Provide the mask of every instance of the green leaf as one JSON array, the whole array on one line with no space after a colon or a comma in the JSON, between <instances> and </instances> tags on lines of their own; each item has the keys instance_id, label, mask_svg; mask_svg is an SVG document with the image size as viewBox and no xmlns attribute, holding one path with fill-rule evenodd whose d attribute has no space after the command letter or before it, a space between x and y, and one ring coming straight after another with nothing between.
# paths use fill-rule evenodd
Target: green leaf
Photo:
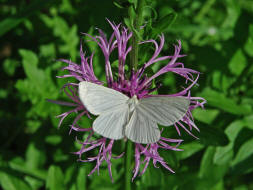
<instances>
[{"instance_id":1,"label":"green leaf","mask_svg":"<svg viewBox=\"0 0 253 190\"><path fill-rule=\"evenodd\" d=\"M76 51L78 43L79 43L79 39L77 33L77 25L73 25L68 31L67 35L64 36L63 39L65 43L65 44L60 46L60 48L59 48L61 52L65 53L69 53L71 58L71 60L76 61L76 59L77 51Z\"/></svg>"},{"instance_id":2,"label":"green leaf","mask_svg":"<svg viewBox=\"0 0 253 190\"><path fill-rule=\"evenodd\" d=\"M4 35L7 32L18 25L23 21L25 20L25 17L20 18L16 17L11 17L7 18L4 20L0 22L0 28L1 28L0 32L0 36Z\"/></svg>"},{"instance_id":3,"label":"green leaf","mask_svg":"<svg viewBox=\"0 0 253 190\"><path fill-rule=\"evenodd\" d=\"M40 54L45 57L55 58L56 54L56 49L54 44L52 43L48 43L50 44L41 45L40 48Z\"/></svg>"},{"instance_id":4,"label":"green leaf","mask_svg":"<svg viewBox=\"0 0 253 190\"><path fill-rule=\"evenodd\" d=\"M252 109L250 105L242 104L238 105L235 100L228 98L222 93L220 93L207 87L208 88L205 88L203 92L199 94L200 97L204 97L207 101L207 105L213 106L220 109L233 114L240 115L246 115L251 113L252 111Z\"/></svg>"},{"instance_id":5,"label":"green leaf","mask_svg":"<svg viewBox=\"0 0 253 190\"><path fill-rule=\"evenodd\" d=\"M136 18L136 14L133 6L130 6L128 9L128 14L130 19L129 20L129 26L128 27L132 29L130 30L134 29L134 21Z\"/></svg>"},{"instance_id":6,"label":"green leaf","mask_svg":"<svg viewBox=\"0 0 253 190\"><path fill-rule=\"evenodd\" d=\"M55 3L55 0L54 1L50 0L37 0L30 3L29 4L29 5L21 9L22 11L18 13L19 14L13 16L9 16L9 17L0 22L0 28L1 28L0 32L0 36L4 35L6 33L17 26L22 22L29 16L46 7L51 6L52 3Z\"/></svg>"},{"instance_id":7,"label":"green leaf","mask_svg":"<svg viewBox=\"0 0 253 190\"><path fill-rule=\"evenodd\" d=\"M8 94L8 91L4 89L0 89L0 99L4 99L7 98Z\"/></svg>"},{"instance_id":8,"label":"green leaf","mask_svg":"<svg viewBox=\"0 0 253 190\"><path fill-rule=\"evenodd\" d=\"M222 181L221 179L220 182L218 182L215 186L210 189L211 190L225 190L224 183L223 179Z\"/></svg>"},{"instance_id":9,"label":"green leaf","mask_svg":"<svg viewBox=\"0 0 253 190\"><path fill-rule=\"evenodd\" d=\"M176 154L176 150L175 152L173 151L168 151L164 149L165 150L160 150L159 152L160 156L166 159L166 163L172 168L176 168L179 167L179 162L178 158Z\"/></svg>"},{"instance_id":10,"label":"green leaf","mask_svg":"<svg viewBox=\"0 0 253 190\"><path fill-rule=\"evenodd\" d=\"M115 1L113 1L113 4L117 7L121 9L125 8L119 3Z\"/></svg>"},{"instance_id":11,"label":"green leaf","mask_svg":"<svg viewBox=\"0 0 253 190\"><path fill-rule=\"evenodd\" d=\"M228 139L224 132L217 128L215 128L211 126L205 126L199 125L198 127L200 130L199 136L200 142L206 145L220 146L224 146L228 144Z\"/></svg>"},{"instance_id":12,"label":"green leaf","mask_svg":"<svg viewBox=\"0 0 253 190\"><path fill-rule=\"evenodd\" d=\"M28 134L34 134L41 126L42 122L38 120L26 120L26 130Z\"/></svg>"},{"instance_id":13,"label":"green leaf","mask_svg":"<svg viewBox=\"0 0 253 190\"><path fill-rule=\"evenodd\" d=\"M217 147L216 150L214 157L214 163L218 165L222 165L231 161L233 157L233 143L230 144L224 147Z\"/></svg>"},{"instance_id":14,"label":"green leaf","mask_svg":"<svg viewBox=\"0 0 253 190\"><path fill-rule=\"evenodd\" d=\"M41 85L42 87L45 79L44 74L42 71L41 71L37 69L38 61L37 55L31 51L30 50L20 49L19 52L22 57L22 61L23 67L28 78L32 81L36 82L38 86L38 90L41 90Z\"/></svg>"},{"instance_id":15,"label":"green leaf","mask_svg":"<svg viewBox=\"0 0 253 190\"><path fill-rule=\"evenodd\" d=\"M5 72L10 76L13 76L15 72L16 69L19 65L18 61L17 61L13 59L5 59L3 63L3 67Z\"/></svg>"},{"instance_id":16,"label":"green leaf","mask_svg":"<svg viewBox=\"0 0 253 190\"><path fill-rule=\"evenodd\" d=\"M248 53L249 56L253 57L253 50L252 52L253 46L253 24L250 24L249 29L249 36L247 41L244 46L244 50Z\"/></svg>"},{"instance_id":17,"label":"green leaf","mask_svg":"<svg viewBox=\"0 0 253 190\"><path fill-rule=\"evenodd\" d=\"M54 152L53 157L54 161L57 162L62 162L68 160L69 156L69 154L65 154L62 149L58 149Z\"/></svg>"},{"instance_id":18,"label":"green leaf","mask_svg":"<svg viewBox=\"0 0 253 190\"><path fill-rule=\"evenodd\" d=\"M177 17L176 11L175 13L174 11L166 15L161 18L156 22L154 22L152 34L152 35L151 39L152 38L156 37L157 35L162 33L172 25L175 21Z\"/></svg>"},{"instance_id":19,"label":"green leaf","mask_svg":"<svg viewBox=\"0 0 253 190\"><path fill-rule=\"evenodd\" d=\"M124 177L125 173L125 169L126 168L122 167L122 159L118 159L116 160L112 160L112 174L114 182L112 183L108 172L107 163L103 162L102 167L100 167L99 172L99 176L97 172L96 172L92 175L88 177L90 183L88 183L89 187L89 189L104 190L121 189L122 185L122 183L117 183L121 181L123 175ZM87 172L89 172L93 169L94 165L93 164L91 165L85 165Z\"/></svg>"},{"instance_id":20,"label":"green leaf","mask_svg":"<svg viewBox=\"0 0 253 190\"><path fill-rule=\"evenodd\" d=\"M30 169L30 168L26 166L26 164L23 159L22 159L18 157L16 157L16 158L10 161L9 164L10 168L12 168L12 169L25 174L42 180L46 180L46 171L41 169L34 169L36 168Z\"/></svg>"},{"instance_id":21,"label":"green leaf","mask_svg":"<svg viewBox=\"0 0 253 190\"><path fill-rule=\"evenodd\" d=\"M50 144L55 145L59 144L62 140L62 137L58 135L48 135L45 140L45 142Z\"/></svg>"},{"instance_id":22,"label":"green leaf","mask_svg":"<svg viewBox=\"0 0 253 190\"><path fill-rule=\"evenodd\" d=\"M99 76L99 80L104 81L106 79L104 70L102 66L96 66L95 68L94 66L94 71L96 76ZM92 43L88 43L87 45L90 51L95 52L99 52L99 46L94 42L90 42ZM98 56L94 56L93 61L93 65L100 65L100 58L99 60ZM94 35L94 27L90 27L88 32L86 32L90 35ZM90 40L90 38L88 36L84 36L84 40Z\"/></svg>"},{"instance_id":23,"label":"green leaf","mask_svg":"<svg viewBox=\"0 0 253 190\"><path fill-rule=\"evenodd\" d=\"M128 12L130 19L125 18L124 21L126 25L127 25L130 30L131 28L131 30L138 39L140 42L142 39L141 30L140 32L139 28L135 28L135 25L134 25L137 15L136 17L136 13L135 10L133 6L131 6L128 8Z\"/></svg>"},{"instance_id":24,"label":"green leaf","mask_svg":"<svg viewBox=\"0 0 253 190\"><path fill-rule=\"evenodd\" d=\"M243 121L245 125L246 126L251 129L253 129L253 115L249 115L249 116L244 117Z\"/></svg>"},{"instance_id":25,"label":"green leaf","mask_svg":"<svg viewBox=\"0 0 253 190\"><path fill-rule=\"evenodd\" d=\"M221 90L225 93L227 93L228 88L237 80L236 77L230 77L226 75L221 71L220 70L216 70L213 74L212 79L212 83L214 88L220 90Z\"/></svg>"},{"instance_id":26,"label":"green leaf","mask_svg":"<svg viewBox=\"0 0 253 190\"><path fill-rule=\"evenodd\" d=\"M215 109L206 109L204 110L200 108L196 108L198 109L194 109L193 114L194 118L202 122L207 124L211 124L213 122L220 112L219 110Z\"/></svg>"},{"instance_id":27,"label":"green leaf","mask_svg":"<svg viewBox=\"0 0 253 190\"><path fill-rule=\"evenodd\" d=\"M151 165L150 164L146 171L144 175L142 176L141 177L141 183L139 185L144 189L148 187L151 189L156 189L160 187L160 186L164 186L165 182L165 176L162 171L161 169L156 168Z\"/></svg>"},{"instance_id":28,"label":"green leaf","mask_svg":"<svg viewBox=\"0 0 253 190\"><path fill-rule=\"evenodd\" d=\"M38 148L34 142L31 142L28 146L26 153L26 165L27 169L31 169L31 170L39 168L41 168L45 162L46 158L45 153Z\"/></svg>"},{"instance_id":29,"label":"green leaf","mask_svg":"<svg viewBox=\"0 0 253 190\"><path fill-rule=\"evenodd\" d=\"M64 180L64 176L62 171L61 168L57 166L51 165L48 171L48 174L46 182L46 189L51 190L63 190L65 189Z\"/></svg>"},{"instance_id":30,"label":"green leaf","mask_svg":"<svg viewBox=\"0 0 253 190\"><path fill-rule=\"evenodd\" d=\"M230 143L227 146L223 147L217 147L216 150L214 157L214 163L218 165L227 163L231 161L233 157L234 153L233 149L234 145L234 142L237 136L243 127L244 126L244 122L241 120L237 120L233 122L226 128L225 133L229 139Z\"/></svg>"},{"instance_id":31,"label":"green leaf","mask_svg":"<svg viewBox=\"0 0 253 190\"><path fill-rule=\"evenodd\" d=\"M26 182L30 185L33 190L41 189L44 185L44 181L41 180L30 176L25 176L24 178Z\"/></svg>"},{"instance_id":32,"label":"green leaf","mask_svg":"<svg viewBox=\"0 0 253 190\"><path fill-rule=\"evenodd\" d=\"M244 52L240 49L238 49L232 57L230 61L228 66L231 72L232 73L237 76L239 76L247 65L247 60L243 53Z\"/></svg>"},{"instance_id":33,"label":"green leaf","mask_svg":"<svg viewBox=\"0 0 253 190\"><path fill-rule=\"evenodd\" d=\"M78 173L77 177L76 181L77 179L76 186L76 190L83 190L85 189L87 184L86 185L87 181L86 180L87 176L86 167L80 167Z\"/></svg>"},{"instance_id":34,"label":"green leaf","mask_svg":"<svg viewBox=\"0 0 253 190\"><path fill-rule=\"evenodd\" d=\"M63 43L59 48L60 52L70 54L71 59L72 61L76 61L77 49L78 44L80 40L79 41L79 37L77 34L77 29L78 31L77 25L74 24L73 26L69 27L68 22L67 24L66 20L59 16L50 17L46 15L42 15L41 18L45 23L45 24L53 30L54 36L55 36L61 39Z\"/></svg>"},{"instance_id":35,"label":"green leaf","mask_svg":"<svg viewBox=\"0 0 253 190\"><path fill-rule=\"evenodd\" d=\"M137 5L137 1L139 0L128 0L128 2L134 4L135 9Z\"/></svg>"},{"instance_id":36,"label":"green leaf","mask_svg":"<svg viewBox=\"0 0 253 190\"><path fill-rule=\"evenodd\" d=\"M72 189L76 190L76 184L73 179L76 179L77 177L77 173L79 169L77 165L76 164L70 165L69 164L68 168L65 169L64 176L64 182L65 186L69 187L66 189L70 189L74 188Z\"/></svg>"},{"instance_id":37,"label":"green leaf","mask_svg":"<svg viewBox=\"0 0 253 190\"><path fill-rule=\"evenodd\" d=\"M199 172L199 177L203 177L208 175L208 174L212 169L212 162L215 151L215 148L213 147L208 147L205 152L202 158Z\"/></svg>"},{"instance_id":38,"label":"green leaf","mask_svg":"<svg viewBox=\"0 0 253 190\"><path fill-rule=\"evenodd\" d=\"M65 14L67 13L71 15L72 13L72 15L77 14L77 10L73 8L75 7L72 6L72 2L68 0L62 0L60 4L59 5L59 10L61 11L58 11Z\"/></svg>"},{"instance_id":39,"label":"green leaf","mask_svg":"<svg viewBox=\"0 0 253 190\"><path fill-rule=\"evenodd\" d=\"M235 158L232 163L232 169L233 167L232 173L237 173L238 176L238 173L248 173L253 171L253 138L251 138L251 139L245 142L240 148Z\"/></svg>"},{"instance_id":40,"label":"green leaf","mask_svg":"<svg viewBox=\"0 0 253 190\"><path fill-rule=\"evenodd\" d=\"M22 57L22 62L25 73L27 76L27 78L23 80L18 80L15 86L19 91L22 96L21 97L23 101L29 100L33 105L30 110L28 114L32 115L35 113L40 116L45 117L51 114L55 107L55 106L46 102L46 99L56 99L59 94L57 90L51 77L51 67L48 67L44 70L38 68L38 58L36 54L29 50L20 49L19 52Z\"/></svg>"},{"instance_id":41,"label":"green leaf","mask_svg":"<svg viewBox=\"0 0 253 190\"><path fill-rule=\"evenodd\" d=\"M215 152L215 148L213 147L208 147L204 154L202 158L199 172L199 176L201 179L205 179L209 184L213 186L221 180L225 174L228 168L228 164L220 165L216 165L213 163L213 159Z\"/></svg>"},{"instance_id":42,"label":"green leaf","mask_svg":"<svg viewBox=\"0 0 253 190\"><path fill-rule=\"evenodd\" d=\"M190 143L184 144L182 144L179 148L183 150L184 151L176 152L177 159L178 158L180 160L185 159L202 150L204 147L203 145L198 142L200 141L195 141Z\"/></svg>"},{"instance_id":43,"label":"green leaf","mask_svg":"<svg viewBox=\"0 0 253 190\"><path fill-rule=\"evenodd\" d=\"M11 170L8 170L8 169L4 171L0 168L0 183L3 190L31 190L31 187L26 183L25 183L23 179Z\"/></svg>"},{"instance_id":44,"label":"green leaf","mask_svg":"<svg viewBox=\"0 0 253 190\"><path fill-rule=\"evenodd\" d=\"M131 28L131 26L130 19L128 18L124 18L124 22L127 27L130 28Z\"/></svg>"},{"instance_id":45,"label":"green leaf","mask_svg":"<svg viewBox=\"0 0 253 190\"><path fill-rule=\"evenodd\" d=\"M230 125L226 128L225 133L228 137L230 142L233 142L234 141L241 130L242 128L243 130L244 122L241 120L235 120L230 124L228 124Z\"/></svg>"},{"instance_id":46,"label":"green leaf","mask_svg":"<svg viewBox=\"0 0 253 190\"><path fill-rule=\"evenodd\" d=\"M114 183L112 187L112 183L109 177L108 171L107 171L104 169L100 170L99 172L100 174L98 177L97 173L94 173L90 178L91 184L89 185L90 189L103 190L110 190L115 189L113 190L119 189L123 185L119 183ZM101 185L102 184L104 185Z\"/></svg>"}]
</instances>

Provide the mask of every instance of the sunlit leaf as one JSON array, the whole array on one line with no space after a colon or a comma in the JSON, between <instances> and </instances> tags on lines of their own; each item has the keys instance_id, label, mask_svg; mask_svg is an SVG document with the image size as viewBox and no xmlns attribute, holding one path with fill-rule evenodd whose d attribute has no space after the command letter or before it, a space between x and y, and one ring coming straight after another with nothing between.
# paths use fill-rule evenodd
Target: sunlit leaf
<instances>
[{"instance_id":1,"label":"sunlit leaf","mask_svg":"<svg viewBox=\"0 0 253 190\"><path fill-rule=\"evenodd\" d=\"M195 118L200 121L207 124L211 124L213 122L220 112L219 110L215 109L205 109L205 110L198 108L200 109L195 109L193 112L193 114L194 118Z\"/></svg>"},{"instance_id":2,"label":"sunlit leaf","mask_svg":"<svg viewBox=\"0 0 253 190\"><path fill-rule=\"evenodd\" d=\"M86 180L87 176L86 168L85 167L81 167L79 170L77 177L76 181L77 179L76 186L76 190L82 190L86 188L87 182Z\"/></svg>"},{"instance_id":3,"label":"sunlit leaf","mask_svg":"<svg viewBox=\"0 0 253 190\"><path fill-rule=\"evenodd\" d=\"M51 165L48 171L48 174L46 182L46 189L51 190L63 190L65 189L64 180L64 176L62 171L61 168L57 166Z\"/></svg>"},{"instance_id":4,"label":"sunlit leaf","mask_svg":"<svg viewBox=\"0 0 253 190\"><path fill-rule=\"evenodd\" d=\"M229 68L232 74L237 75L237 76L240 75L244 68L246 67L247 63L246 57L244 55L241 49L238 49L235 53L231 59L229 63Z\"/></svg>"},{"instance_id":5,"label":"sunlit leaf","mask_svg":"<svg viewBox=\"0 0 253 190\"><path fill-rule=\"evenodd\" d=\"M16 60L10 59L5 59L4 63L3 61L3 66L4 70L9 76L13 76L17 67L19 66L19 64Z\"/></svg>"},{"instance_id":6,"label":"sunlit leaf","mask_svg":"<svg viewBox=\"0 0 253 190\"><path fill-rule=\"evenodd\" d=\"M246 115L250 113L251 113L252 110L251 106L244 104L237 104L236 101L232 99L227 97L223 94L219 92L213 90L209 88L205 88L205 90L200 94L199 95L207 99L208 105L215 107L230 113L238 115Z\"/></svg>"},{"instance_id":7,"label":"sunlit leaf","mask_svg":"<svg viewBox=\"0 0 253 190\"><path fill-rule=\"evenodd\" d=\"M253 171L253 148L252 150L253 144L253 138L251 138L251 139L244 143L240 148L235 158L232 163L233 170L232 173L235 173L235 171L239 173L247 173Z\"/></svg>"},{"instance_id":8,"label":"sunlit leaf","mask_svg":"<svg viewBox=\"0 0 253 190\"><path fill-rule=\"evenodd\" d=\"M234 142L239 132L240 132L244 125L244 123L242 120L238 120L233 122L226 128L225 133L227 136L229 140L229 144L227 146L223 147L217 147L216 150L214 157L214 163L218 165L227 163L231 161L234 155L233 146L234 146Z\"/></svg>"},{"instance_id":9,"label":"sunlit leaf","mask_svg":"<svg viewBox=\"0 0 253 190\"><path fill-rule=\"evenodd\" d=\"M0 169L0 183L3 190L21 190L19 189L26 190L32 190L30 186L25 182L24 183L23 179L12 171L7 169L7 171L5 170L6 172Z\"/></svg>"},{"instance_id":10,"label":"sunlit leaf","mask_svg":"<svg viewBox=\"0 0 253 190\"><path fill-rule=\"evenodd\" d=\"M180 147L180 149L184 150L182 152L180 151L181 152L176 152L176 156L181 160L181 159L185 159L190 157L194 154L200 151L204 148L204 145L203 145L197 141L195 142L188 143L186 144L182 144Z\"/></svg>"},{"instance_id":11,"label":"sunlit leaf","mask_svg":"<svg viewBox=\"0 0 253 190\"><path fill-rule=\"evenodd\" d=\"M201 163L199 173L199 177L203 179L206 179L211 184L208 184L213 186L221 180L225 174L228 168L228 164L220 165L219 166L214 164L213 162L213 158L215 153L215 148L213 147L209 147L205 152L201 161Z\"/></svg>"},{"instance_id":12,"label":"sunlit leaf","mask_svg":"<svg viewBox=\"0 0 253 190\"><path fill-rule=\"evenodd\" d=\"M32 169L26 166L26 165L25 161L18 157L14 159L9 162L9 166L14 170L22 173L36 178L41 180L45 180L46 178L46 170L44 169L38 169L34 168Z\"/></svg>"},{"instance_id":13,"label":"sunlit leaf","mask_svg":"<svg viewBox=\"0 0 253 190\"><path fill-rule=\"evenodd\" d=\"M252 52L253 46L253 24L250 24L249 29L249 36L247 41L244 47L245 50L248 54L249 55L252 57L253 57L253 50Z\"/></svg>"},{"instance_id":14,"label":"sunlit leaf","mask_svg":"<svg viewBox=\"0 0 253 190\"><path fill-rule=\"evenodd\" d=\"M172 12L168 14L159 19L158 21L154 22L154 24L152 34L152 38L156 37L157 35L162 33L172 25L175 21L177 16L176 12Z\"/></svg>"},{"instance_id":15,"label":"sunlit leaf","mask_svg":"<svg viewBox=\"0 0 253 190\"><path fill-rule=\"evenodd\" d=\"M32 170L35 169L41 168L44 163L45 163L46 157L44 152L39 149L40 148L35 146L37 145L33 142L31 142L27 148L26 155L26 167Z\"/></svg>"},{"instance_id":16,"label":"sunlit leaf","mask_svg":"<svg viewBox=\"0 0 253 190\"><path fill-rule=\"evenodd\" d=\"M24 7L22 11L17 14L17 15L9 17L0 22L0 28L1 28L0 32L0 36L4 35L6 33L10 30L16 27L17 26L29 16L30 16L33 14L34 14L41 9L46 7L49 6L57 0L52 1L48 1L48 0L45 1L41 0L36 0L38 1L34 1L28 6Z\"/></svg>"}]
</instances>

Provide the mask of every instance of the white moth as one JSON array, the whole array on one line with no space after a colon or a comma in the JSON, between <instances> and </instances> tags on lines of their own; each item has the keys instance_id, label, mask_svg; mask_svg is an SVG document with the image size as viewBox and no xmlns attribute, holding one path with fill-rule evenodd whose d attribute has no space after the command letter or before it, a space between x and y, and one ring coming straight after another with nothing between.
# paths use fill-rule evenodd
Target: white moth
<instances>
[{"instance_id":1,"label":"white moth","mask_svg":"<svg viewBox=\"0 0 253 190\"><path fill-rule=\"evenodd\" d=\"M126 137L136 143L141 143L145 144L157 142L160 138L160 132L157 123L164 126L170 126L184 117L189 107L189 99L182 97L149 97L138 100L136 96L130 98L122 93L112 89L89 82L84 81L79 83L79 96L81 101L90 113L98 116L93 123L93 130L104 137L117 140Z\"/></svg>"}]
</instances>

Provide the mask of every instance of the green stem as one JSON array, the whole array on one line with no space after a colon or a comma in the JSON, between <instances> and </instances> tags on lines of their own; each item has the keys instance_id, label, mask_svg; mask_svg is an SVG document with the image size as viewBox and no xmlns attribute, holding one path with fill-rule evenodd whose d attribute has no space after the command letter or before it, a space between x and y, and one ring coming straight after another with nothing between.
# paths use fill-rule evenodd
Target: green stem
<instances>
[{"instance_id":1,"label":"green stem","mask_svg":"<svg viewBox=\"0 0 253 190\"><path fill-rule=\"evenodd\" d=\"M202 19L205 15L206 14L207 14L210 9L215 2L217 0L207 0L203 6L202 7L198 14L197 14L195 18L196 20L197 21L203 20Z\"/></svg>"},{"instance_id":2,"label":"green stem","mask_svg":"<svg viewBox=\"0 0 253 190\"><path fill-rule=\"evenodd\" d=\"M130 22L133 23L133 35L131 41L132 51L131 49L130 56L130 62L129 67L130 65L130 71L132 68L135 72L137 70L138 66L138 43L140 39L138 38L137 34L139 34L140 28L143 22L143 9L145 5L145 0L138 0L136 9L133 8L135 7L130 7L131 10L129 11L130 15ZM125 161L125 189L127 190L131 190L131 186L132 184L131 180L132 176L132 168L131 166L133 153L132 146L133 143L129 140L128 140L125 147L125 154L126 152ZM131 11L134 10L135 14L131 14Z\"/></svg>"},{"instance_id":3,"label":"green stem","mask_svg":"<svg viewBox=\"0 0 253 190\"><path fill-rule=\"evenodd\" d=\"M135 15L134 19L131 14L130 17L130 22L134 24L133 25L135 31L133 31L133 35L131 40L132 50L130 53L130 68L136 71L137 70L138 62L138 44L139 40L137 34L135 33L139 33L140 29L141 24L142 26L143 20L143 9L145 5L145 0L138 0L136 9L135 11Z\"/></svg>"},{"instance_id":4,"label":"green stem","mask_svg":"<svg viewBox=\"0 0 253 190\"><path fill-rule=\"evenodd\" d=\"M132 143L129 139L126 143L126 150L125 165L125 189L127 190L131 190L131 183L132 185L131 179L132 175L131 160L133 152L132 149Z\"/></svg>"},{"instance_id":5,"label":"green stem","mask_svg":"<svg viewBox=\"0 0 253 190\"><path fill-rule=\"evenodd\" d=\"M135 71L137 70L138 56L138 45L135 34L133 34L132 39L132 44L131 42L132 46L132 50L130 56L131 54L130 61L130 68L134 70Z\"/></svg>"}]
</instances>

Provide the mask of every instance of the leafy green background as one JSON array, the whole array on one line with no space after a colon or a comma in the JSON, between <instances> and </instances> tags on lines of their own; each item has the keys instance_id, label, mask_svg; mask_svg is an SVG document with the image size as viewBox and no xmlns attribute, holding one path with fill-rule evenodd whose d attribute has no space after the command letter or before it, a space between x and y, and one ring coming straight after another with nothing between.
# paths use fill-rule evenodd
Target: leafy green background
<instances>
[{"instance_id":1,"label":"leafy green background","mask_svg":"<svg viewBox=\"0 0 253 190\"><path fill-rule=\"evenodd\" d=\"M0 0L0 49L1 73L0 102L1 100L0 121L1 130L0 139L1 154L0 159L0 185L3 190L29 190L46 189L50 190L119 189L124 188L124 159L113 161L113 176L115 181L112 185L105 164L100 171L100 176L95 173L88 178L87 175L94 165L76 162L77 157L70 153L78 150L79 146L75 141L76 133L68 134L69 130L68 126L74 118L74 114L67 118L60 129L56 129L59 120L54 117L68 109L45 101L47 99L68 100L60 91L61 86L71 79L55 79L56 75L65 74L59 69L64 65L54 59L64 58L79 62L79 45L81 36L80 32L87 32L92 35L97 34L96 27L103 29L109 35L112 31L105 18L117 22L127 23L128 12L127 8L131 2L136 1L69 0ZM183 152L160 152L177 174L172 174L162 168L156 169L150 166L145 174L134 181L132 185L134 189L167 189L220 190L227 189L242 190L253 189L253 83L253 1L249 0L204 0L169 0L148 1L149 5L145 7L145 16L147 36L157 39L157 35L163 32L166 38L166 43L162 55L173 54L172 43L181 38L184 53L189 55L181 59L186 67L198 70L202 73L199 80L199 86L192 89L192 96L203 96L208 102L203 110L197 108L194 112L195 122L200 129L200 133L194 132L200 139L196 140L183 132L182 137L186 141L182 144ZM159 78L164 85L160 92L168 93L180 90L183 81L172 74ZM103 60L100 50L92 43L85 43L85 50L89 53L94 50L96 54L94 61L95 72L100 79L104 79ZM82 125L87 126L91 125L91 121L83 118ZM145 52L147 58L151 56L152 48Z\"/></svg>"}]
</instances>

